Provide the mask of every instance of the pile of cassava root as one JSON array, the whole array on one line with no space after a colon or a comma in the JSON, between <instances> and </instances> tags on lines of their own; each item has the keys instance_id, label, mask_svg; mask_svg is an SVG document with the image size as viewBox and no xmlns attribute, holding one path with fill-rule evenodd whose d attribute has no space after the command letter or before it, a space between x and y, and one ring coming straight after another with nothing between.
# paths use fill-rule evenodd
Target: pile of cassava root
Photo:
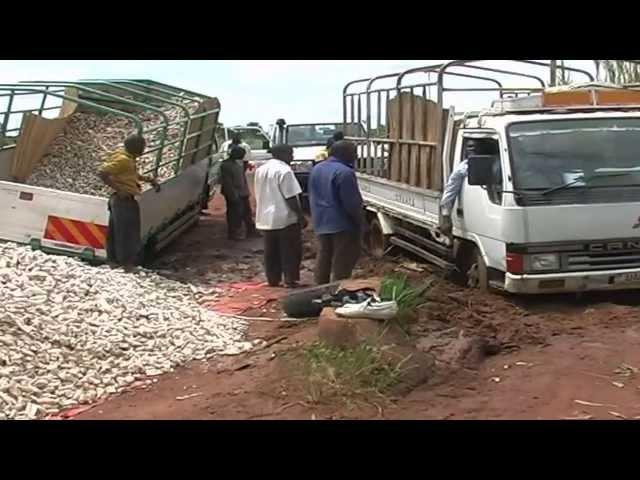
<instances>
[{"instance_id":1,"label":"pile of cassava root","mask_svg":"<svg viewBox=\"0 0 640 480\"><path fill-rule=\"evenodd\" d=\"M102 397L118 392L135 381L150 383L149 377L172 371L174 367L193 360L203 360L218 354L236 354L249 350L253 344L243 340L247 325L242 320L223 318L197 304L192 288L187 285L166 279L148 271L129 274L105 266L94 268L72 258L50 255L11 243L0 243L0 419L28 419L41 418L80 404L92 403Z\"/></svg>"},{"instance_id":2,"label":"pile of cassava root","mask_svg":"<svg viewBox=\"0 0 640 480\"><path fill-rule=\"evenodd\" d=\"M97 176L98 168L109 154L123 146L123 142L127 135L135 131L133 122L125 117L112 114L99 114L83 112L75 112L69 118L64 131L54 139L47 153L41 160L26 182L31 185L82 194L104 197L109 195L109 190ZM146 175L155 165L157 152L153 152L137 159L138 171ZM162 118L159 113L143 112L138 115L145 129L162 124ZM180 139L183 132L184 122L168 126L165 144ZM185 112L177 106L161 108L171 122L185 118ZM163 148L162 163L177 157L180 152L180 142ZM145 135L148 150L159 145L162 128ZM173 165L161 166L158 173L158 181L163 182L174 175ZM186 102L178 97L174 101L182 101L192 114L197 105L192 102ZM142 189L151 188L146 183Z\"/></svg>"}]
</instances>

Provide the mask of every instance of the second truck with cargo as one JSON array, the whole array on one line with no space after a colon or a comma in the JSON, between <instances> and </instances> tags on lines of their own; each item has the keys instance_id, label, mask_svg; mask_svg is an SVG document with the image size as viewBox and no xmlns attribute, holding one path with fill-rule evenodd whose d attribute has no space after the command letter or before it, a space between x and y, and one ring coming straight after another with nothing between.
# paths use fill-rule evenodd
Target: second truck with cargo
<instances>
[{"instance_id":1,"label":"second truck with cargo","mask_svg":"<svg viewBox=\"0 0 640 480\"><path fill-rule=\"evenodd\" d=\"M121 147L125 136L135 130L147 139L147 151L137 162L140 173L154 176L160 183L161 191L145 190L139 198L141 217L141 236L144 246L143 257L148 259L198 221L201 209L208 199L210 183L214 181L212 157L217 150L216 133L220 104L216 98L150 80L88 80L72 82L28 82L0 85L1 124L0 129L0 239L27 244L46 251L76 256L100 262L105 260L108 218L108 192L97 177L97 168L109 152Z\"/></svg>"}]
</instances>

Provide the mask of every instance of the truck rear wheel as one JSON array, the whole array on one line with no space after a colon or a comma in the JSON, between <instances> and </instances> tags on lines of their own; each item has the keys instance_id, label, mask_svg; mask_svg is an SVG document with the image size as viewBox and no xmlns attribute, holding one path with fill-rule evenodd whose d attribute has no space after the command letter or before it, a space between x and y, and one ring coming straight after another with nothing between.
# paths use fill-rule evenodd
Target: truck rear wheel
<instances>
[{"instance_id":1,"label":"truck rear wheel","mask_svg":"<svg viewBox=\"0 0 640 480\"><path fill-rule=\"evenodd\" d=\"M384 234L382 228L378 219L375 216L370 223L369 230L367 237L367 247L371 256L378 259L383 257L389 245L388 236Z\"/></svg>"}]
</instances>

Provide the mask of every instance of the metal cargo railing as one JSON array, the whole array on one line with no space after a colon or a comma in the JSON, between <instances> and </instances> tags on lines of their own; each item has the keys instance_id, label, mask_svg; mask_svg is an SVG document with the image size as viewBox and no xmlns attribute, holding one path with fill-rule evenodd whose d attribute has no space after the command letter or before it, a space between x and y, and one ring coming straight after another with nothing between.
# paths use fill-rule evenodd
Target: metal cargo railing
<instances>
[{"instance_id":1,"label":"metal cargo railing","mask_svg":"<svg viewBox=\"0 0 640 480\"><path fill-rule=\"evenodd\" d=\"M216 115L209 126L204 127L204 119L220 112L219 104L213 108L201 108L211 97L150 80L136 80L120 79L115 80L49 81L34 81L11 84L0 84L0 99L6 99L6 105L0 115L2 119L0 125L0 147L13 145L20 134L22 117L26 112L42 116L46 112L59 110L63 101L69 101L83 108L107 114L111 114L132 120L135 131L145 136L157 132L157 141L148 145L144 155L155 154L155 160L152 169L141 173L157 175L160 168L164 166L172 166L174 175L178 173L187 158L195 159L200 151L207 149L204 158L210 158L217 151L216 130L218 124ZM157 126L145 127L136 113L147 112L158 115L161 120ZM167 106L175 107L183 113L176 120L170 120L162 108ZM22 96L31 101L35 106L28 108L16 108L15 104ZM176 139L167 139L170 126L180 128L180 133ZM46 106L51 99L56 99L61 103L53 106ZM77 96L66 95L67 89L75 89ZM168 154L168 147L176 146L173 155ZM192 148L186 149L191 139L195 144ZM193 128L198 119L201 123L199 128ZM185 103L191 104L192 108L187 107Z\"/></svg>"},{"instance_id":2,"label":"metal cargo railing","mask_svg":"<svg viewBox=\"0 0 640 480\"><path fill-rule=\"evenodd\" d=\"M431 140L415 139L405 133L408 127L414 124L416 117L413 105L410 111L403 112L402 95L418 96L435 104L435 112L448 113L443 103L445 94L465 92L484 92L497 94L498 98L509 98L538 93L545 89L547 84L542 77L512 69L493 68L482 64L488 60L455 60L383 75L355 80L346 84L343 90L343 121L345 125L356 122L365 124L366 137L347 137L359 145L366 153L358 160L358 171L389 178L389 153L392 148L406 150L410 156L415 155L419 158L432 157L440 159L444 142L445 131L441 126L446 124L444 117L439 123L440 127ZM398 123L394 136L389 133L390 113L386 107L396 98L398 111L396 116ZM513 60L517 67L532 66L548 70L552 64L547 62L528 60ZM582 75L590 81L594 80L593 76L586 70L558 64L558 69ZM449 85L452 78L463 78L469 85L458 87ZM412 78L419 74L427 77L423 80L410 82L406 78ZM504 77L520 80L515 84L505 81ZM381 87L382 81L391 82L391 86ZM524 79L534 85L523 85Z\"/></svg>"}]
</instances>

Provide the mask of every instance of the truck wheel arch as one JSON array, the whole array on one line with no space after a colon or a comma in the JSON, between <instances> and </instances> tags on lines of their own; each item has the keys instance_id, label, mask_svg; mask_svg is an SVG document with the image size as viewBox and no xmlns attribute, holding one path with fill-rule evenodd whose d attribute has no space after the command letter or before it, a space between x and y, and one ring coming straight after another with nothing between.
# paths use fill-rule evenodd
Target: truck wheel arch
<instances>
[{"instance_id":1,"label":"truck wheel arch","mask_svg":"<svg viewBox=\"0 0 640 480\"><path fill-rule=\"evenodd\" d=\"M475 265L475 273L479 276L480 284L476 288L486 291L490 288L490 285L494 280L501 284L504 280L504 272L488 266L489 264L487 254L477 236L472 234L467 238L457 238L454 252L457 265L464 278L464 282L468 287L468 273Z\"/></svg>"},{"instance_id":2,"label":"truck wheel arch","mask_svg":"<svg viewBox=\"0 0 640 480\"><path fill-rule=\"evenodd\" d=\"M375 258L381 258L384 254L389 246L389 237L394 233L393 226L393 222L390 217L381 212L368 210L367 214L368 230L366 236L367 241L366 242L369 253Z\"/></svg>"}]
</instances>

